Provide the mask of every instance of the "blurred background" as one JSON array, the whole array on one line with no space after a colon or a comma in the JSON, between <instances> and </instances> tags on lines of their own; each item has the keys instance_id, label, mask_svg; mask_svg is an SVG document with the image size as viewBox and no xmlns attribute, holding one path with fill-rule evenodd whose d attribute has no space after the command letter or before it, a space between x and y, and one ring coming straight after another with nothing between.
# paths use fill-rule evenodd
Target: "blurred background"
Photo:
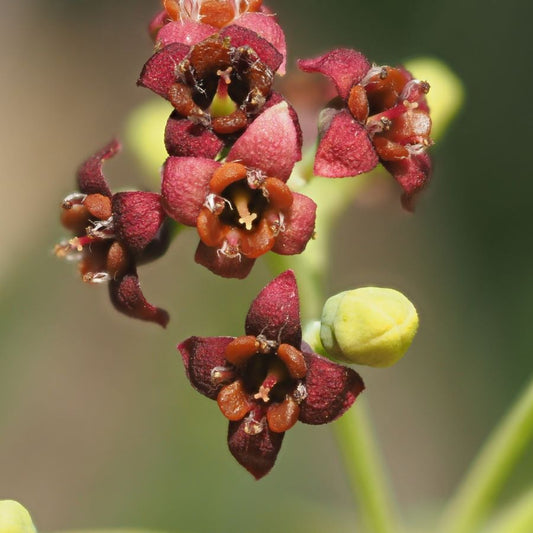
<instances>
[{"instance_id":1,"label":"blurred background","mask_svg":"<svg viewBox=\"0 0 533 533\"><path fill-rule=\"evenodd\" d=\"M226 447L226 423L214 403L192 391L174 346L189 335L240 335L249 302L271 276L261 261L246 282L220 280L192 261L197 238L193 230L182 233L164 258L139 270L148 301L169 309L172 319L167 331L114 313L105 288L82 285L73 266L56 259L50 250L65 235L58 221L60 201L73 190L75 168L114 135L122 135L131 110L154 97L134 84L153 48L144 28L159 6L157 0L3 0L0 30L2 76L0 146L2 156L0 236L0 498L15 498L29 508L40 531L127 526L195 533L352 531L356 514L330 428L298 425L287 435L275 469L259 484L232 459ZM390 179L370 183L337 227L328 294L363 285L391 286L405 292L420 310L421 327L412 349L401 363L388 370L361 369L376 427L402 508L409 514L429 513L447 499L480 445L533 372L531 209L533 182L531 175L531 5L525 1L457 0L438 2L270 0L287 32L290 63L340 45L358 48L377 63L395 64L423 54L444 60L465 82L466 102L462 112L432 152L437 165L434 178L413 216L401 210L398 187ZM134 154L127 148L105 168L113 188L147 182ZM530 452L509 482L503 502L532 482L533 456Z\"/></svg>"}]
</instances>

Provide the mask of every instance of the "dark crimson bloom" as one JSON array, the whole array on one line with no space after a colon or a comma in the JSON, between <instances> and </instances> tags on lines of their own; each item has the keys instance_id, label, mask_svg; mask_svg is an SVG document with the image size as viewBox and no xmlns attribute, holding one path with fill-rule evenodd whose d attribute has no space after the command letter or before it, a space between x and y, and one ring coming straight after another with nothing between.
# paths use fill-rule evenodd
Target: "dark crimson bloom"
<instances>
[{"instance_id":1,"label":"dark crimson bloom","mask_svg":"<svg viewBox=\"0 0 533 533\"><path fill-rule=\"evenodd\" d=\"M271 250L282 255L301 254L314 231L316 204L308 197L291 191L286 184L295 163L301 157L299 130L286 103L282 102L262 113L231 148L225 163L199 157L169 157L164 165L162 188L163 205L168 215L183 224L197 227L200 238L195 260L222 277L243 278L248 275L256 258Z\"/></svg>"},{"instance_id":2,"label":"dark crimson bloom","mask_svg":"<svg viewBox=\"0 0 533 533\"><path fill-rule=\"evenodd\" d=\"M89 283L100 283L109 282L109 291L111 300L116 309L129 316L158 323L165 328L169 318L167 312L153 306L146 301L141 291L135 265L155 259L164 253L168 245L168 232L159 194L148 192L128 192L112 194L102 171L102 163L117 153L121 146L115 139L83 163L77 172L78 191L66 197L62 204L61 223L74 234L74 238L56 245L55 252L57 256L77 261L82 280Z\"/></svg>"},{"instance_id":3,"label":"dark crimson bloom","mask_svg":"<svg viewBox=\"0 0 533 533\"><path fill-rule=\"evenodd\" d=\"M230 452L257 480L267 474L273 467L285 433L299 420L308 424L324 424L337 419L350 407L364 387L361 377L353 370L334 363L314 353L302 340L299 311L299 301L296 281L292 271L286 271L267 285L252 303L245 322L245 335L240 337L191 337L179 345L187 375L194 388L209 398L216 400L223 415L229 420L228 443Z\"/></svg>"},{"instance_id":4,"label":"dark crimson bloom","mask_svg":"<svg viewBox=\"0 0 533 533\"><path fill-rule=\"evenodd\" d=\"M213 159L224 146L229 146L263 110L283 99L271 90L274 75L285 57L272 45L253 31L241 26L233 25L224 28L211 36L211 30L203 32L201 42L193 42L192 46L181 42L173 42L165 46L151 57L142 70L138 84L148 88L170 101L175 110L168 121L165 133L165 143L169 154L179 156L200 156Z\"/></svg>"},{"instance_id":5,"label":"dark crimson bloom","mask_svg":"<svg viewBox=\"0 0 533 533\"><path fill-rule=\"evenodd\" d=\"M321 139L316 156L314 170L317 175L329 177L344 177L353 176L372 170L380 161L403 188L402 203L407 210L413 210L413 196L422 189L429 179L431 168L431 161L425 151L432 143L430 137L431 121L425 95L429 89L429 83L414 79L410 73L401 67L372 66L361 53L348 49L336 49L318 58L299 61L299 67L306 72L319 72L330 78L336 86L339 97L331 102L323 113L320 126Z\"/></svg>"}]
</instances>

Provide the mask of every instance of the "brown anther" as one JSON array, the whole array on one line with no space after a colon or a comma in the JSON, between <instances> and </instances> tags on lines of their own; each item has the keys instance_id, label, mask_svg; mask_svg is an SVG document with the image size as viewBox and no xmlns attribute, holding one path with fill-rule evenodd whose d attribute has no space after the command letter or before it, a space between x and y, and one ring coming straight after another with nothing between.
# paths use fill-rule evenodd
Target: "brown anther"
<instances>
[{"instance_id":1,"label":"brown anther","mask_svg":"<svg viewBox=\"0 0 533 533\"><path fill-rule=\"evenodd\" d=\"M63 226L74 234L79 234L83 233L88 223L89 217L89 213L86 207L81 204L71 204L71 208L64 208L61 212L60 221Z\"/></svg>"},{"instance_id":2,"label":"brown anther","mask_svg":"<svg viewBox=\"0 0 533 533\"><path fill-rule=\"evenodd\" d=\"M298 419L300 412L300 408L297 402L291 396L287 395L285 399L282 403L275 403L270 406L267 411L267 422L271 431L278 433L284 432L294 426Z\"/></svg>"},{"instance_id":3,"label":"brown anther","mask_svg":"<svg viewBox=\"0 0 533 533\"><path fill-rule=\"evenodd\" d=\"M369 105L368 100L365 89L360 85L354 85L351 90L348 99L348 107L352 115L356 120L362 124L366 123L369 113Z\"/></svg>"},{"instance_id":4,"label":"brown anther","mask_svg":"<svg viewBox=\"0 0 533 533\"><path fill-rule=\"evenodd\" d=\"M107 196L100 194L91 194L86 197L83 204L87 209L92 217L98 220L104 221L111 217L112 213L111 199Z\"/></svg>"},{"instance_id":5,"label":"brown anther","mask_svg":"<svg viewBox=\"0 0 533 533\"><path fill-rule=\"evenodd\" d=\"M235 372L233 368L222 366L217 366L212 369L211 374L211 381L215 386L219 385L226 384L233 382L235 378Z\"/></svg>"},{"instance_id":6,"label":"brown anther","mask_svg":"<svg viewBox=\"0 0 533 533\"><path fill-rule=\"evenodd\" d=\"M247 170L245 166L239 163L231 162L222 165L216 169L209 183L210 190L215 194L219 194L223 192L225 188L229 186L230 184L245 178Z\"/></svg>"},{"instance_id":7,"label":"brown anther","mask_svg":"<svg viewBox=\"0 0 533 533\"><path fill-rule=\"evenodd\" d=\"M256 337L254 336L242 336L236 338L228 344L225 350L225 359L230 363L239 366L248 361L251 357L257 353L260 345Z\"/></svg>"},{"instance_id":8,"label":"brown anther","mask_svg":"<svg viewBox=\"0 0 533 533\"><path fill-rule=\"evenodd\" d=\"M276 209L283 210L290 208L294 200L292 192L288 186L281 179L269 177L263 182L263 189L266 193L270 205Z\"/></svg>"},{"instance_id":9,"label":"brown anther","mask_svg":"<svg viewBox=\"0 0 533 533\"><path fill-rule=\"evenodd\" d=\"M302 352L290 344L283 343L278 346L277 354L279 358L285 365L291 377L295 379L302 379L307 374L307 368L304 356L303 356Z\"/></svg>"},{"instance_id":10,"label":"brown anther","mask_svg":"<svg viewBox=\"0 0 533 533\"><path fill-rule=\"evenodd\" d=\"M129 266L129 259L127 250L124 245L123 245L117 241L114 241L108 251L106 261L106 270L113 279L116 279L126 274Z\"/></svg>"},{"instance_id":11,"label":"brown anther","mask_svg":"<svg viewBox=\"0 0 533 533\"><path fill-rule=\"evenodd\" d=\"M217 402L222 413L228 420L233 421L241 420L252 408L253 404L250 400L240 379L221 389L217 397Z\"/></svg>"}]
</instances>

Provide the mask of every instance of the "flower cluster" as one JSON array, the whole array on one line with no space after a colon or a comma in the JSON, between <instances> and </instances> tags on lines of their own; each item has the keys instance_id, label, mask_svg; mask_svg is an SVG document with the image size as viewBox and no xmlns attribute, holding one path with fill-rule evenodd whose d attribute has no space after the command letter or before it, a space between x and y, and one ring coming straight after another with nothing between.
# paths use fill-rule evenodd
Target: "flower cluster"
<instances>
[{"instance_id":1,"label":"flower cluster","mask_svg":"<svg viewBox=\"0 0 533 533\"><path fill-rule=\"evenodd\" d=\"M160 192L135 191L112 194L102 171L103 162L119 151L118 141L113 141L82 164L77 175L78 191L64 198L60 221L74 236L56 246L56 255L77 260L83 281L94 283L108 282L111 301L122 314L166 326L169 314L147 302L140 288L136 266L164 255L170 242L172 224L195 227L199 238L194 260L222 278L246 278L258 258L269 252L284 255L301 254L315 233L316 202L295 189L291 175L302 154L302 134L297 113L284 96L273 88L275 77L286 73L286 45L284 33L272 12L258 0L163 0L163 8L151 21L148 28L156 48L144 65L137 83L169 102L169 115L163 136L168 156L163 165ZM228 443L233 456L258 479L272 468L285 432L299 420L312 425L332 421L348 409L365 386L354 371L318 356L302 340L296 279L289 270L270 283L252 303L242 337L192 337L178 345L192 386L217 402L224 416L230 421ZM425 149L431 144L429 111L425 97L430 85L414 78L403 67L373 66L360 52L339 48L317 58L298 61L301 71L325 74L338 94L324 105L319 121L319 141L313 169L318 179L355 176L382 164L403 187L403 205L412 210L413 198L428 181L431 164Z\"/></svg>"}]
</instances>

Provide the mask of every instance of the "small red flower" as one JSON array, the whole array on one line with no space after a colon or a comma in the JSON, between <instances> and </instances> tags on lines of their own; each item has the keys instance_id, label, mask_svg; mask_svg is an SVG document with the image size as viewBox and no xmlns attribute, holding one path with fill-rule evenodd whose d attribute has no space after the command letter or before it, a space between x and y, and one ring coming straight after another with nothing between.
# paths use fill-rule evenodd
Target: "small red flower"
<instances>
[{"instance_id":1,"label":"small red flower","mask_svg":"<svg viewBox=\"0 0 533 533\"><path fill-rule=\"evenodd\" d=\"M135 265L155 259L165 252L169 242L164 213L159 194L147 192L128 192L112 194L102 171L102 163L117 153L121 147L117 141L113 140L81 165L77 174L79 192L67 196L62 203L61 223L74 234L73 238L56 246L55 250L56 256L77 261L82 280L89 283L101 283L108 282L111 301L117 310L132 317L155 322L165 327L169 318L167 312L153 306L146 301L141 291Z\"/></svg>"},{"instance_id":2,"label":"small red flower","mask_svg":"<svg viewBox=\"0 0 533 533\"><path fill-rule=\"evenodd\" d=\"M257 118L231 148L225 163L198 157L169 157L164 165L162 188L163 205L168 215L183 224L197 227L200 238L195 260L215 273L224 277L243 278L247 276L257 258L271 250L279 254L290 255L302 252L314 231L316 204L306 196L292 192L286 184L295 163L300 157L300 141L299 130L286 103L283 102L268 109Z\"/></svg>"},{"instance_id":3,"label":"small red flower","mask_svg":"<svg viewBox=\"0 0 533 533\"><path fill-rule=\"evenodd\" d=\"M257 479L267 474L273 467L285 433L298 421L313 425L328 423L340 417L353 403L364 387L361 377L353 370L334 363L314 353L306 344L302 344L297 284L292 271L286 271L266 286L252 303L246 319L244 337L191 337L178 346L189 379L194 388L209 398L216 400L223 415L229 420L228 443L231 454Z\"/></svg>"},{"instance_id":4,"label":"small red flower","mask_svg":"<svg viewBox=\"0 0 533 533\"><path fill-rule=\"evenodd\" d=\"M317 151L314 168L315 174L327 177L344 177L353 176L372 170L380 161L400 184L403 189L402 203L406 209L413 210L413 198L425 185L429 179L432 163L425 151L432 143L430 137L431 121L425 95L429 89L429 83L414 79L410 73L401 67L372 66L361 53L348 49L337 49L315 59L298 61L299 67L306 72L319 72L330 78L336 86L339 98L331 102L322 115L320 127L321 140Z\"/></svg>"},{"instance_id":5,"label":"small red flower","mask_svg":"<svg viewBox=\"0 0 533 533\"><path fill-rule=\"evenodd\" d=\"M198 156L214 158L224 146L229 146L264 109L280 101L281 97L271 89L275 73L283 61L283 56L268 42L253 31L241 26L232 25L211 36L211 31L203 33L202 40L191 45L180 42L172 42L153 55L144 66L138 84L148 88L171 102L175 110L168 121L165 133L165 143L169 154L179 156ZM213 100L224 101L222 113L220 108L213 110Z\"/></svg>"}]
</instances>

